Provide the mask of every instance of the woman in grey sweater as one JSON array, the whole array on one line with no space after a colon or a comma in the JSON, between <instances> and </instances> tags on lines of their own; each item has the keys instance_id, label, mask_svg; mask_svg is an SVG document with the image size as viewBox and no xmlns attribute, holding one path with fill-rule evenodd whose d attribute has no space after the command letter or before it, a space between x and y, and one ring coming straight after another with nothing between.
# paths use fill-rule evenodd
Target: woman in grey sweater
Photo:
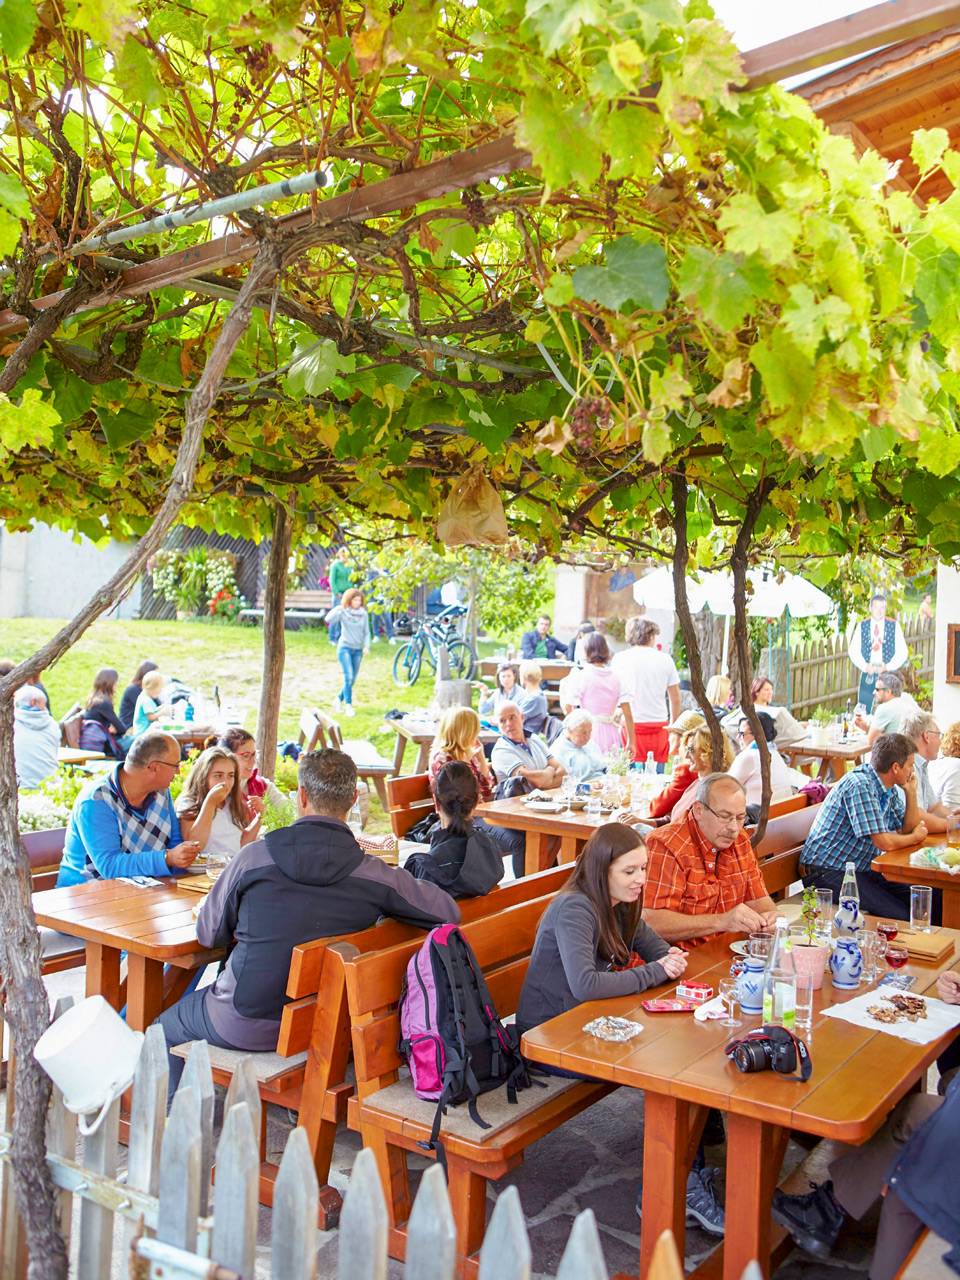
<instances>
[{"instance_id":1,"label":"woman in grey sweater","mask_svg":"<svg viewBox=\"0 0 960 1280\"><path fill-rule=\"evenodd\" d=\"M687 964L686 952L671 946L641 920L643 886L645 881L647 854L642 838L630 827L611 822L598 828L587 842L564 889L556 897L542 916L518 1006L516 1021L519 1034L586 1001L635 994L681 976ZM634 953L644 964L633 961Z\"/></svg>"},{"instance_id":2,"label":"woman in grey sweater","mask_svg":"<svg viewBox=\"0 0 960 1280\"><path fill-rule=\"evenodd\" d=\"M364 652L369 652L370 642L370 626L368 613L364 606L363 592L352 587L344 592L340 604L328 611L325 619L328 624L339 621L340 631L337 647L337 656L344 675L344 685L334 709L348 716L353 717L352 694Z\"/></svg>"}]
</instances>

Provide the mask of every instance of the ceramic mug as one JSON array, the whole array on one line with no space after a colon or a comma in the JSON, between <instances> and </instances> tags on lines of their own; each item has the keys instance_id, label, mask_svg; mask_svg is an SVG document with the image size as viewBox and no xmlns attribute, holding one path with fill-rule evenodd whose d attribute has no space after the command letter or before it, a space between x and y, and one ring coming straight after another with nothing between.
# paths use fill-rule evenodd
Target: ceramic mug
<instances>
[{"instance_id":1,"label":"ceramic mug","mask_svg":"<svg viewBox=\"0 0 960 1280\"><path fill-rule=\"evenodd\" d=\"M44 1032L34 1048L34 1058L61 1091L67 1109L79 1115L78 1128L85 1137L95 1133L104 1120L111 1105L130 1085L134 1076L144 1035L129 1028L102 996L96 995L69 1009ZM85 1116L98 1112L92 1124L87 1125Z\"/></svg>"}]
</instances>

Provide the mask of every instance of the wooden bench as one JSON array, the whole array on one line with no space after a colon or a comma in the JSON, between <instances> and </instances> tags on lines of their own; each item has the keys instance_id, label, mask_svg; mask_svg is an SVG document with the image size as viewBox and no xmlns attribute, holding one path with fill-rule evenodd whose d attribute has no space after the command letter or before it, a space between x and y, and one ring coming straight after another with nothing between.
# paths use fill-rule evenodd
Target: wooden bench
<instances>
[{"instance_id":1,"label":"wooden bench","mask_svg":"<svg viewBox=\"0 0 960 1280\"><path fill-rule=\"evenodd\" d=\"M804 842L820 809L820 805L808 805L769 820L763 838L757 848L756 852L768 891L775 901L784 898L790 886L800 878L799 865Z\"/></svg>"},{"instance_id":2,"label":"wooden bench","mask_svg":"<svg viewBox=\"0 0 960 1280\"><path fill-rule=\"evenodd\" d=\"M342 966L325 961L329 946L343 941L361 953L380 950L413 940L420 945L427 931L389 918L364 931L301 943L293 949L286 991L289 1002L283 1010L277 1053L265 1053L209 1048L215 1083L229 1085L242 1059L250 1057L261 1099L298 1111L298 1125L306 1128L320 1185L319 1222L323 1231L337 1226L342 1197L328 1182L337 1124L346 1117L346 1104L355 1087L345 1081L350 1054L350 1021ZM473 920L502 912L528 900L556 893L567 880L571 868L564 866L497 887L485 896L459 900L462 920ZM261 1115L261 1164L259 1197L262 1204L271 1205L278 1168L265 1158L266 1110ZM175 1052L185 1057L189 1046L180 1046Z\"/></svg>"},{"instance_id":3,"label":"wooden bench","mask_svg":"<svg viewBox=\"0 0 960 1280\"><path fill-rule=\"evenodd\" d=\"M400 1080L398 999L407 963L420 944L413 941L363 955L346 943L336 944L327 950L327 961L342 965L347 992L358 1095L348 1103L348 1122L377 1157L390 1219L389 1254L397 1259L405 1256L405 1227L411 1208L406 1151L422 1152L419 1144L430 1139L435 1104L416 1098L409 1077ZM476 1274L475 1254L482 1243L485 1228L486 1182L502 1177L520 1164L527 1147L614 1090L611 1084L547 1077L545 1089L536 1085L520 1094L515 1107L507 1103L504 1089L478 1098L478 1110L493 1128L480 1130L471 1120L466 1107L450 1108L441 1125L440 1137L446 1156L449 1192L457 1234L458 1274ZM502 1018L515 1012L540 919L553 897L548 895L461 926L483 970L493 1001Z\"/></svg>"},{"instance_id":4,"label":"wooden bench","mask_svg":"<svg viewBox=\"0 0 960 1280\"><path fill-rule=\"evenodd\" d=\"M339 724L331 717L318 710L304 709L300 715L298 744L306 751L329 746L350 756L357 768L358 777L372 781L385 813L390 805L384 783L394 772L394 764L381 755L373 744L365 740L344 740Z\"/></svg>"},{"instance_id":5,"label":"wooden bench","mask_svg":"<svg viewBox=\"0 0 960 1280\"><path fill-rule=\"evenodd\" d=\"M810 798L806 793L799 793L786 799L771 803L767 820L801 810L808 807Z\"/></svg>"},{"instance_id":6,"label":"wooden bench","mask_svg":"<svg viewBox=\"0 0 960 1280\"><path fill-rule=\"evenodd\" d=\"M31 891L36 892L55 887L64 847L66 827L48 830L22 833L21 840L30 860L31 880ZM41 970L44 975L85 966L85 943L49 928L40 928L41 954Z\"/></svg>"},{"instance_id":7,"label":"wooden bench","mask_svg":"<svg viewBox=\"0 0 960 1280\"><path fill-rule=\"evenodd\" d=\"M430 789L428 773L389 778L386 782L387 805L392 831L398 840L404 837L411 828L435 810L435 803Z\"/></svg>"},{"instance_id":8,"label":"wooden bench","mask_svg":"<svg viewBox=\"0 0 960 1280\"><path fill-rule=\"evenodd\" d=\"M284 619L322 621L332 602L332 593L328 590L299 590L286 593L284 615ZM240 611L238 617L263 618L265 594L261 591L255 607L250 607Z\"/></svg>"},{"instance_id":9,"label":"wooden bench","mask_svg":"<svg viewBox=\"0 0 960 1280\"><path fill-rule=\"evenodd\" d=\"M957 1275L943 1260L943 1255L951 1250L951 1243L925 1228L896 1276L898 1280L950 1280Z\"/></svg>"}]
</instances>

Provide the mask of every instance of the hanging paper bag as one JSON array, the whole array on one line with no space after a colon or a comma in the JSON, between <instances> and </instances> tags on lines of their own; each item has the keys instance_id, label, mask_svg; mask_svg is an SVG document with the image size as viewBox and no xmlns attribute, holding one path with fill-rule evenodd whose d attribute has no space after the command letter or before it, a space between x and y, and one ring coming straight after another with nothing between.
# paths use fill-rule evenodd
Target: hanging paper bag
<instances>
[{"instance_id":1,"label":"hanging paper bag","mask_svg":"<svg viewBox=\"0 0 960 1280\"><path fill-rule=\"evenodd\" d=\"M503 507L498 495L484 474L482 464L477 462L472 464L454 485L440 512L437 527L437 539L446 546L469 545L486 545L501 546L508 541L508 528Z\"/></svg>"}]
</instances>

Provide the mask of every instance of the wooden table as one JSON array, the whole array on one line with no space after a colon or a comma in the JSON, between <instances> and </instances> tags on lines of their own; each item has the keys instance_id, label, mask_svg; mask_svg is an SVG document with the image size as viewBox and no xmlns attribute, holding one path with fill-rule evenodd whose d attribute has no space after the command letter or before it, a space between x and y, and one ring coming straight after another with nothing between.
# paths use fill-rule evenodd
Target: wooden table
<instances>
[{"instance_id":1,"label":"wooden table","mask_svg":"<svg viewBox=\"0 0 960 1280\"><path fill-rule=\"evenodd\" d=\"M835 779L838 780L846 773L849 766L859 764L870 749L866 736L859 736L844 743L832 741L826 746L815 745L807 738L781 748L781 753L789 757L792 761L795 756L809 756L820 758L821 762L817 775L817 781L824 782L831 764L833 765Z\"/></svg>"},{"instance_id":2,"label":"wooden table","mask_svg":"<svg viewBox=\"0 0 960 1280\"><path fill-rule=\"evenodd\" d=\"M405 719L384 719L384 725L396 732L396 743L393 762L394 776L400 776L401 768L406 748L408 742L419 748L414 774L426 773L428 767L430 748L436 733L436 723ZM494 730L482 730L478 739L485 745L495 741L500 735Z\"/></svg>"},{"instance_id":3,"label":"wooden table","mask_svg":"<svg viewBox=\"0 0 960 1280\"><path fill-rule=\"evenodd\" d=\"M531 659L527 661L537 661L540 668L543 682L558 682L570 674L575 668L576 664L563 660L543 660ZM503 663L509 661L518 666L523 659L484 658L479 660L476 669L478 675L490 678L495 678L498 667Z\"/></svg>"},{"instance_id":4,"label":"wooden table","mask_svg":"<svg viewBox=\"0 0 960 1280\"><path fill-rule=\"evenodd\" d=\"M104 752L89 750L80 748L60 747L58 751L58 763L69 767L83 764L91 760L102 760L106 758Z\"/></svg>"},{"instance_id":5,"label":"wooden table","mask_svg":"<svg viewBox=\"0 0 960 1280\"><path fill-rule=\"evenodd\" d=\"M914 846L880 854L872 860L871 867L886 879L896 883L925 885L942 890L942 923L945 928L960 930L960 873L953 875L938 869L912 867L909 861L911 854L922 846ZM924 846L935 848L946 848L944 837L940 835L926 838Z\"/></svg>"},{"instance_id":6,"label":"wooden table","mask_svg":"<svg viewBox=\"0 0 960 1280\"><path fill-rule=\"evenodd\" d=\"M771 1248L781 1243L785 1234L771 1222L770 1206L791 1129L855 1144L863 1143L880 1127L891 1109L924 1074L952 1037L921 1047L879 1031L873 1032L824 1015L822 1010L857 993L833 992L829 976L815 996L812 1034L806 1036L813 1059L813 1073L808 1083L767 1072L742 1075L722 1052L727 1042L760 1025L761 1018L743 1016L741 1028L726 1029L717 1021L696 1023L692 1014L648 1014L640 1005L647 995L588 1002L524 1034L521 1051L535 1061L645 1090L643 1209L639 1275L646 1275L657 1239L665 1228L673 1231L681 1257L684 1253L686 1180L710 1106L724 1111L727 1118L726 1227L722 1270L723 1280L739 1280L749 1261L757 1259L765 1276L770 1274ZM720 978L728 976L732 957L725 938L693 949L686 976L699 976L716 987ZM582 1026L600 1014L627 1016L645 1026L642 1036L625 1044L608 1043L582 1033ZM934 930L954 933L954 955L938 966L911 961L906 970L917 977L913 992L935 994L936 977L945 969L958 967L955 931ZM714 1259L706 1261L694 1275L719 1276Z\"/></svg>"},{"instance_id":7,"label":"wooden table","mask_svg":"<svg viewBox=\"0 0 960 1280\"><path fill-rule=\"evenodd\" d=\"M611 820L610 815L603 815L598 819L587 816L585 810L568 812L558 790L558 802L563 805L562 811L557 813L538 812L523 802L522 798L498 800L479 804L474 812L491 825L524 831L526 835L525 876L544 870L551 864L550 845L555 836L560 838L560 863L573 862L588 839L599 826Z\"/></svg>"},{"instance_id":8,"label":"wooden table","mask_svg":"<svg viewBox=\"0 0 960 1280\"><path fill-rule=\"evenodd\" d=\"M223 732L222 728L216 725L205 725L190 723L185 723L168 729L164 729L165 733L174 738L182 745L198 746L202 747L204 742L211 736L217 737Z\"/></svg>"},{"instance_id":9,"label":"wooden table","mask_svg":"<svg viewBox=\"0 0 960 1280\"><path fill-rule=\"evenodd\" d=\"M223 955L223 951L202 949L197 939L193 910L199 895L175 888L175 878L169 876L158 888L137 887L114 880L95 881L76 886L50 889L33 894L33 907L38 924L84 940L86 951L86 996L101 994L118 1011L126 1004L128 1025L141 1032L184 993L194 971ZM121 953L126 951L128 962L126 983L120 981ZM165 979L165 965L173 966Z\"/></svg>"}]
</instances>

